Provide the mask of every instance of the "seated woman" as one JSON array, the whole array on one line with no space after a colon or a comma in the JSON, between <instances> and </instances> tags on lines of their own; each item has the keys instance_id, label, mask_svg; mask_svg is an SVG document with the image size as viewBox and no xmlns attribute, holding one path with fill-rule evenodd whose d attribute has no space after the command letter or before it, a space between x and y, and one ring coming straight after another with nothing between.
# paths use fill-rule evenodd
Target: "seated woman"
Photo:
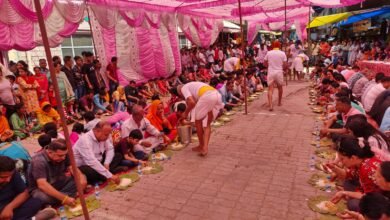
<instances>
[{"instance_id":1,"label":"seated woman","mask_svg":"<svg viewBox=\"0 0 390 220\"><path fill-rule=\"evenodd\" d=\"M160 94L165 96L169 94L169 92L168 87L164 78L161 78L156 81L157 83L158 88L160 92Z\"/></svg>"},{"instance_id":2,"label":"seated woman","mask_svg":"<svg viewBox=\"0 0 390 220\"><path fill-rule=\"evenodd\" d=\"M10 128L7 118L3 115L3 106L1 106L0 109L0 138L1 142L3 142L8 141L13 139L14 133Z\"/></svg>"},{"instance_id":3,"label":"seated woman","mask_svg":"<svg viewBox=\"0 0 390 220\"><path fill-rule=\"evenodd\" d=\"M129 137L123 138L116 147L115 150L118 153L122 155L122 159L121 166L134 167L141 163L142 164L146 164L146 161L148 157L146 153L141 149L137 149L137 148L139 141L143 139L143 137L142 133L139 129L135 129L130 132Z\"/></svg>"},{"instance_id":4,"label":"seated woman","mask_svg":"<svg viewBox=\"0 0 390 220\"><path fill-rule=\"evenodd\" d=\"M125 103L128 101L122 101L120 93L116 93L118 92L116 90L112 95L112 105L113 113L121 112L125 112L126 110L126 108Z\"/></svg>"},{"instance_id":5,"label":"seated woman","mask_svg":"<svg viewBox=\"0 0 390 220\"><path fill-rule=\"evenodd\" d=\"M342 198L347 199L348 210L357 211L359 201L365 193L374 192L378 192L379 188L376 184L374 179L375 173L381 162L370 149L369 143L362 138L358 139L349 135L347 136L341 136L337 149L340 161L347 169L340 168L337 165L331 164L326 165L337 175L338 180L339 179L345 180L344 185L344 190L337 192L331 200L334 203L338 203ZM357 179L360 183L355 183Z\"/></svg>"},{"instance_id":6,"label":"seated woman","mask_svg":"<svg viewBox=\"0 0 390 220\"><path fill-rule=\"evenodd\" d=\"M41 128L40 124L35 124L31 122L29 122L29 118L25 107L23 104L19 103L19 104L15 105L16 112L10 117L10 121L14 131L16 137L23 139L29 136L30 133L38 132Z\"/></svg>"},{"instance_id":7,"label":"seated woman","mask_svg":"<svg viewBox=\"0 0 390 220\"><path fill-rule=\"evenodd\" d=\"M376 157L382 161L390 161L390 142L387 136L378 130L368 123L366 117L363 115L354 115L349 117L345 127L357 138L361 137L368 142L370 146L372 151L374 152Z\"/></svg>"},{"instance_id":8,"label":"seated woman","mask_svg":"<svg viewBox=\"0 0 390 220\"><path fill-rule=\"evenodd\" d=\"M150 106L148 115L146 117L151 123L151 124L161 132L165 133L164 138L166 143L169 143L175 139L177 135L177 133L176 129L173 129L171 125L164 115L164 107L163 103L159 100L154 100L151 104Z\"/></svg>"},{"instance_id":9,"label":"seated woman","mask_svg":"<svg viewBox=\"0 0 390 220\"><path fill-rule=\"evenodd\" d=\"M77 141L82 134L83 134L84 130L84 125L80 123L76 122L73 126L72 131L69 137L70 141L72 145L73 146Z\"/></svg>"},{"instance_id":10,"label":"seated woman","mask_svg":"<svg viewBox=\"0 0 390 220\"><path fill-rule=\"evenodd\" d=\"M39 123L42 126L49 122L53 122L57 124L58 124L60 120L60 116L58 112L53 108L49 102L43 102L40 109L37 111L37 115Z\"/></svg>"}]
</instances>

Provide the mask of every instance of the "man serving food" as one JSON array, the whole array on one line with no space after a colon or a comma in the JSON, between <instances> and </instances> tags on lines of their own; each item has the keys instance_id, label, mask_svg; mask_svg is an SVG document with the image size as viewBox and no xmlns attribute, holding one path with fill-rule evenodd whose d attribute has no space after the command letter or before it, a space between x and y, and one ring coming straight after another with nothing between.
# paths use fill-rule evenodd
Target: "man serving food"
<instances>
[{"instance_id":1,"label":"man serving food","mask_svg":"<svg viewBox=\"0 0 390 220\"><path fill-rule=\"evenodd\" d=\"M197 135L199 139L199 146L193 148L192 150L199 153L200 156L206 156L208 152L208 146L210 138L211 132L211 122L216 119L220 110L222 110L224 106L220 93L214 88L204 83L200 82L191 82L184 85L181 85L176 88L172 88L171 91L172 94L180 97L185 99L187 107L182 117L186 119L191 111L191 121L195 121L196 131L197 129Z\"/></svg>"}]
</instances>

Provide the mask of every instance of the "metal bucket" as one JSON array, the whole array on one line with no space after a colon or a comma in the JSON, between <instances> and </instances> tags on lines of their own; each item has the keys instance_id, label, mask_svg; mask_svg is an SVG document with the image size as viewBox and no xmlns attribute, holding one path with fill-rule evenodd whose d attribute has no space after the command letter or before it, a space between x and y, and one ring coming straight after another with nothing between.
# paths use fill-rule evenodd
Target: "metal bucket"
<instances>
[{"instance_id":1,"label":"metal bucket","mask_svg":"<svg viewBox=\"0 0 390 220\"><path fill-rule=\"evenodd\" d=\"M178 131L178 135L181 143L184 144L189 144L191 141L191 137L192 131L191 126L187 125L183 126L178 126L177 131Z\"/></svg>"}]
</instances>

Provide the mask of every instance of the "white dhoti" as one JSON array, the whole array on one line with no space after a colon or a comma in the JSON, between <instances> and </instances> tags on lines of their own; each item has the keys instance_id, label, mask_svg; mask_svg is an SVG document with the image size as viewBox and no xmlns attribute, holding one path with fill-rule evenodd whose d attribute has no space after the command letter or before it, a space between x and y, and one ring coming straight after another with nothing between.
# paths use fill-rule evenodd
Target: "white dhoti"
<instances>
[{"instance_id":1,"label":"white dhoti","mask_svg":"<svg viewBox=\"0 0 390 220\"><path fill-rule=\"evenodd\" d=\"M208 116L208 112L212 111L213 115L213 117L212 121L216 119L220 110L224 108L224 104L223 104L221 95L220 94L217 90L210 90L212 91L208 91L201 96L198 100L194 108L191 112L191 121L195 123L195 120L202 120L203 127L207 127Z\"/></svg>"}]
</instances>

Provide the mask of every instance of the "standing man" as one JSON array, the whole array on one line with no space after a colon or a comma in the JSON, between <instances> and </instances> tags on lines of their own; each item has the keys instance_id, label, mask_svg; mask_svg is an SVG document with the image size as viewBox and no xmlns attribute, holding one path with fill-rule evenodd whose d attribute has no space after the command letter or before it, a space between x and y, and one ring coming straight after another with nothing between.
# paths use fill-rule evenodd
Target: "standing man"
<instances>
[{"instance_id":1,"label":"standing man","mask_svg":"<svg viewBox=\"0 0 390 220\"><path fill-rule=\"evenodd\" d=\"M85 52L85 62L82 67L81 71L85 79L86 84L89 89L94 91L94 94L97 94L99 91L98 80L96 76L95 68L93 62L92 64L93 58L93 54L90 52Z\"/></svg>"},{"instance_id":2,"label":"standing man","mask_svg":"<svg viewBox=\"0 0 390 220\"><path fill-rule=\"evenodd\" d=\"M50 77L49 69L47 67L47 63L45 59L39 59L39 64L40 70L42 74L46 75L47 78L51 78Z\"/></svg>"},{"instance_id":3,"label":"standing man","mask_svg":"<svg viewBox=\"0 0 390 220\"><path fill-rule=\"evenodd\" d=\"M282 106L283 84L283 75L284 71L287 67L287 58L285 52L281 51L280 49L281 45L279 41L274 41L273 44L273 50L267 52L267 53L264 59L264 65L269 67L268 68L267 81L269 86L268 97L269 111L273 111L273 92L275 85L278 89L278 106Z\"/></svg>"},{"instance_id":4,"label":"standing man","mask_svg":"<svg viewBox=\"0 0 390 220\"><path fill-rule=\"evenodd\" d=\"M206 156L208 153L208 146L210 138L211 132L211 122L217 117L219 113L224 107L220 93L214 88L204 83L200 82L191 82L182 86L182 84L176 88L171 88L171 94L181 97L185 99L187 106L187 108L183 115L184 119L188 118L189 113L193 111L191 115L193 120L195 120L196 129L199 140L199 145L191 150L199 152L200 156Z\"/></svg>"},{"instance_id":5,"label":"standing man","mask_svg":"<svg viewBox=\"0 0 390 220\"><path fill-rule=\"evenodd\" d=\"M64 59L64 66L62 66L61 71L64 72L75 94L76 94L76 83L73 70L72 68L73 64L73 61L71 56L65 56Z\"/></svg>"},{"instance_id":6,"label":"standing man","mask_svg":"<svg viewBox=\"0 0 390 220\"><path fill-rule=\"evenodd\" d=\"M117 57L112 57L111 59L111 63L108 64L106 69L107 71L107 77L109 81L109 85L110 93L111 94L116 90L119 84L119 82L117 70L118 69L117 64Z\"/></svg>"},{"instance_id":7,"label":"standing man","mask_svg":"<svg viewBox=\"0 0 390 220\"><path fill-rule=\"evenodd\" d=\"M75 64L72 70L74 74L74 78L76 86L76 91L75 93L76 99L80 99L82 97L86 94L86 91L84 77L83 77L81 69L83 65L83 59L79 56L75 56L74 58Z\"/></svg>"}]
</instances>

